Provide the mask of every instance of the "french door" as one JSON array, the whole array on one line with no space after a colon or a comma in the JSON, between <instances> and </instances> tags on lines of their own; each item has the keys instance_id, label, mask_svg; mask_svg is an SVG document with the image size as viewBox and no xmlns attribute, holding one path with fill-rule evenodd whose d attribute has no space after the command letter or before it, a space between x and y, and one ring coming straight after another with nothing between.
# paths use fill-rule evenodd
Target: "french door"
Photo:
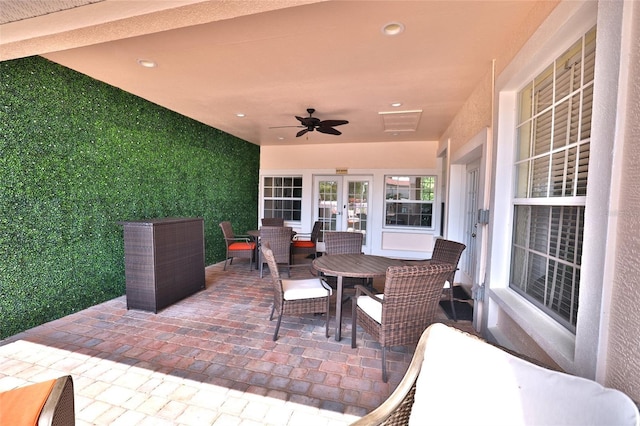
<instances>
[{"instance_id":1,"label":"french door","mask_svg":"<svg viewBox=\"0 0 640 426\"><path fill-rule=\"evenodd\" d=\"M371 181L371 176L353 176L327 175L314 177L314 204L315 220L322 221L324 225L322 234L319 241L323 241L324 232L331 231L361 232L363 236L363 251L368 252L369 239L367 233L369 217L368 212Z\"/></svg>"},{"instance_id":2,"label":"french door","mask_svg":"<svg viewBox=\"0 0 640 426\"><path fill-rule=\"evenodd\" d=\"M478 205L479 179L480 163L477 161L467 165L466 176L465 218L464 231L464 242L466 246L466 251L461 261L460 270L468 277L462 281L472 283L477 281L475 276L477 265L477 254L476 240L478 232L478 217L477 219Z\"/></svg>"}]
</instances>

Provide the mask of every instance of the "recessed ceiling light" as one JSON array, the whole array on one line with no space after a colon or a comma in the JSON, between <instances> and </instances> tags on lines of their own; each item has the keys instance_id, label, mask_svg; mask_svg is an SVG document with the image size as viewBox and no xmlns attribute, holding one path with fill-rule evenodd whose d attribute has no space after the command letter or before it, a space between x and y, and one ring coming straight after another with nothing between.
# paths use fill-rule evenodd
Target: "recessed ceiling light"
<instances>
[{"instance_id":1,"label":"recessed ceiling light","mask_svg":"<svg viewBox=\"0 0 640 426\"><path fill-rule=\"evenodd\" d=\"M157 63L151 60L142 59L138 59L137 61L140 66L147 68L155 68L157 65Z\"/></svg>"},{"instance_id":2,"label":"recessed ceiling light","mask_svg":"<svg viewBox=\"0 0 640 426\"><path fill-rule=\"evenodd\" d=\"M243 113L237 113L236 116L241 118L245 117L245 114Z\"/></svg>"},{"instance_id":3,"label":"recessed ceiling light","mask_svg":"<svg viewBox=\"0 0 640 426\"><path fill-rule=\"evenodd\" d=\"M404 30L404 26L402 23L398 22L392 22L385 24L382 28L382 32L386 35L393 36L397 35L403 32Z\"/></svg>"},{"instance_id":4,"label":"recessed ceiling light","mask_svg":"<svg viewBox=\"0 0 640 426\"><path fill-rule=\"evenodd\" d=\"M398 107L402 105L403 104L399 102L398 102L391 103L391 106L394 107Z\"/></svg>"},{"instance_id":5,"label":"recessed ceiling light","mask_svg":"<svg viewBox=\"0 0 640 426\"><path fill-rule=\"evenodd\" d=\"M277 138L280 140L284 140L285 138L281 136Z\"/></svg>"}]
</instances>

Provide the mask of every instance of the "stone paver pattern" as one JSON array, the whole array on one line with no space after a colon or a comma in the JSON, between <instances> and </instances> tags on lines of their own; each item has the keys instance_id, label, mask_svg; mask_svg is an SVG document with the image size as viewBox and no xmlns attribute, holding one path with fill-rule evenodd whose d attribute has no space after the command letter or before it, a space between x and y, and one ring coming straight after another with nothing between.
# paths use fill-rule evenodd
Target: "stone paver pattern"
<instances>
[{"instance_id":1,"label":"stone paver pattern","mask_svg":"<svg viewBox=\"0 0 640 426\"><path fill-rule=\"evenodd\" d=\"M379 345L359 329L357 349L351 349L351 302L345 302L342 341L336 342L333 335L334 325L332 312L330 338L324 336L324 316L284 317L277 342L271 341L276 321L269 321L273 295L269 274L260 280L258 271L249 271L245 262L237 261L223 272L222 263L206 267L206 289L156 313L127 309L125 295L26 331L0 342L0 391L70 374L74 382L76 425L248 425L309 426L348 425L375 408L386 399L399 383L411 360L414 347L394 347L388 354L389 381L385 385L380 378L381 351ZM469 322L449 322L443 313L439 320L469 331ZM292 276L310 276L309 268L295 268Z\"/></svg>"}]
</instances>

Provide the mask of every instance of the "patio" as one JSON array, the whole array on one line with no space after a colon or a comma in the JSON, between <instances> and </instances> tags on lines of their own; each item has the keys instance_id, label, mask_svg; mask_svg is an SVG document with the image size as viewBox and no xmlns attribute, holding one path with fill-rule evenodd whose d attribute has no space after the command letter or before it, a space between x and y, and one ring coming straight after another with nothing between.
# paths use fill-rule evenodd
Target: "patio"
<instances>
[{"instance_id":1,"label":"patio","mask_svg":"<svg viewBox=\"0 0 640 426\"><path fill-rule=\"evenodd\" d=\"M76 420L78 425L266 425L336 425L349 424L378 406L398 385L411 359L414 348L395 348L389 354L389 383L382 383L378 345L360 331L357 350L350 347L350 304L345 305L342 341L335 342L332 327L329 340L324 336L323 317L284 317L277 342L271 340L275 322L268 321L272 297L270 277L259 278L257 271L249 271L246 262L236 261L223 272L222 263L206 267L206 289L155 314L137 310L126 310L126 296L120 297L8 338L0 343L0 391L68 374L74 378ZM439 320L470 332L470 322L450 322L442 311ZM305 267L293 271L293 276L310 273Z\"/></svg>"}]
</instances>

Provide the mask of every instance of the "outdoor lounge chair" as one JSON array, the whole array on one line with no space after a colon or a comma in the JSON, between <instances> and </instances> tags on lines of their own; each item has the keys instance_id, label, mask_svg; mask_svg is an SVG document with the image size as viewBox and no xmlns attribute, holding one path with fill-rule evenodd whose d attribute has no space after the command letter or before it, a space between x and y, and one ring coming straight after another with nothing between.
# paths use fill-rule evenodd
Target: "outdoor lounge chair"
<instances>
[{"instance_id":1,"label":"outdoor lounge chair","mask_svg":"<svg viewBox=\"0 0 640 426\"><path fill-rule=\"evenodd\" d=\"M32 425L75 426L73 378L69 375L59 378L6 391L0 393L0 426L19 426L28 424Z\"/></svg>"},{"instance_id":2,"label":"outdoor lounge chair","mask_svg":"<svg viewBox=\"0 0 640 426\"><path fill-rule=\"evenodd\" d=\"M421 336L408 369L394 392L377 408L357 421L351 426L394 425L436 425L440 426L459 425L523 426L596 425L638 426L640 420L638 408L628 396L617 390L606 388L594 381L545 368L523 359L460 330L438 323L430 326ZM443 368L444 365L457 365L457 369Z\"/></svg>"},{"instance_id":3,"label":"outdoor lounge chair","mask_svg":"<svg viewBox=\"0 0 640 426\"><path fill-rule=\"evenodd\" d=\"M455 266L448 264L434 264L415 266L392 266L387 269L385 280L384 294L375 294L370 290L360 285L356 285L356 293L352 303L352 348L356 348L356 330L358 324L382 346L382 380L387 383L386 356L386 350L392 346L413 345L417 343L423 331L433 322L438 309L444 283L450 275Z\"/></svg>"}]
</instances>

